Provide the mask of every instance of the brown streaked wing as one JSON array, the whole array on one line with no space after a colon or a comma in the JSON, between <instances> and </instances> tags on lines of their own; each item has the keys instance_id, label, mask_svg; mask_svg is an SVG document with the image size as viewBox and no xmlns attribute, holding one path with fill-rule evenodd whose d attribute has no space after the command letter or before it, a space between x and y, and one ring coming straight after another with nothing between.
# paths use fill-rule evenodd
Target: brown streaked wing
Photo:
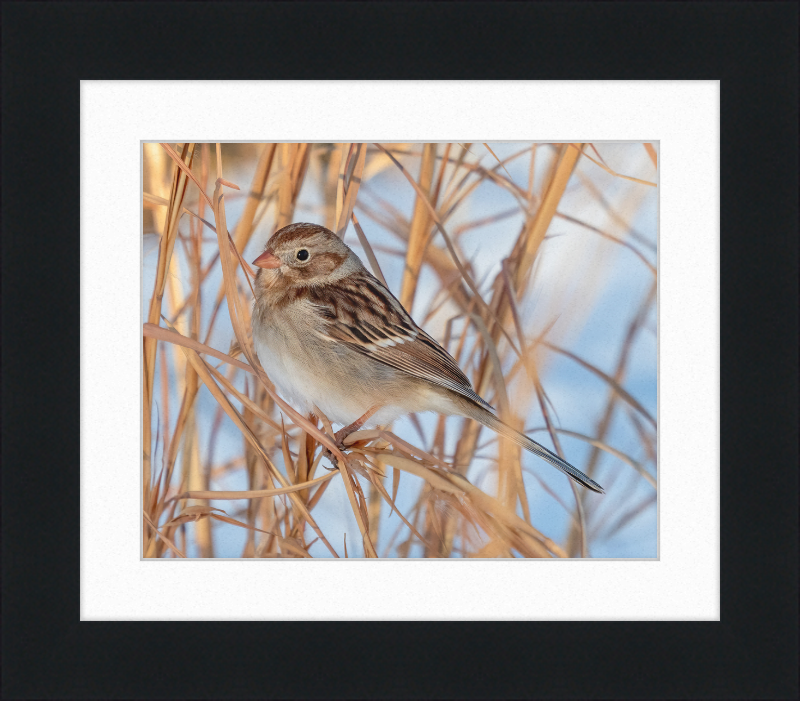
<instances>
[{"instance_id":1,"label":"brown streaked wing","mask_svg":"<svg viewBox=\"0 0 800 701\"><path fill-rule=\"evenodd\" d=\"M473 389L468 379L448 352L417 325L395 297L378 280L367 272L337 282L335 294L322 294L321 290L312 291L308 297L319 313L318 334L327 340L342 342L361 354L414 376L454 391L488 409L493 409Z\"/></svg>"}]
</instances>

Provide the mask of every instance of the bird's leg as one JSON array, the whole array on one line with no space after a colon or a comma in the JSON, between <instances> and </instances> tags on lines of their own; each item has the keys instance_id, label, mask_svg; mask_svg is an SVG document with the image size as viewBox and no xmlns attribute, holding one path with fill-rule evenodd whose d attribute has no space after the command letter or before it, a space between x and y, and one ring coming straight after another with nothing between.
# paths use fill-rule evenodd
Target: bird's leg
<instances>
[{"instance_id":1,"label":"bird's leg","mask_svg":"<svg viewBox=\"0 0 800 701\"><path fill-rule=\"evenodd\" d=\"M361 428L366 421L376 413L381 407L377 405L370 408L366 413L349 425L341 429L335 433L336 444L340 449L344 449L344 441L348 436Z\"/></svg>"},{"instance_id":2,"label":"bird's leg","mask_svg":"<svg viewBox=\"0 0 800 701\"><path fill-rule=\"evenodd\" d=\"M351 434L361 428L366 421L378 411L381 407L377 405L372 407L354 422L336 432L333 437L335 438L337 448L344 451L344 440ZM327 457L333 465L338 465L337 459L333 455L329 449L323 447L323 456Z\"/></svg>"}]
</instances>

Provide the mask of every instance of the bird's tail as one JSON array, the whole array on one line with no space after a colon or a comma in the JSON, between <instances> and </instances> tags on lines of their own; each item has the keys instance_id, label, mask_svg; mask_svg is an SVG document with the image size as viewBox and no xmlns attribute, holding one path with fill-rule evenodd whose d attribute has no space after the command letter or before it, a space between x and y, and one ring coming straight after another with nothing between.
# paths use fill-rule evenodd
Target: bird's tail
<instances>
[{"instance_id":1,"label":"bird's tail","mask_svg":"<svg viewBox=\"0 0 800 701\"><path fill-rule=\"evenodd\" d=\"M517 444L548 462L555 467L586 488L599 493L605 493L601 486L586 475L546 448L505 423L488 411L481 407L473 406L468 415L479 422L498 433L508 438Z\"/></svg>"}]
</instances>

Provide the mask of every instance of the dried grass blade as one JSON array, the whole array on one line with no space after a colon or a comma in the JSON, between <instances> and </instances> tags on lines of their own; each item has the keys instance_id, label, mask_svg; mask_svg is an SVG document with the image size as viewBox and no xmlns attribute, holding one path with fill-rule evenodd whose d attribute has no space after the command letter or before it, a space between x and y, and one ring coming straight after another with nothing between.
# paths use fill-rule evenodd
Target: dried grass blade
<instances>
[{"instance_id":1,"label":"dried grass blade","mask_svg":"<svg viewBox=\"0 0 800 701\"><path fill-rule=\"evenodd\" d=\"M483 142L483 146L488 150L498 163L498 166L502 167L508 176L510 183L513 184L513 180L511 175L507 169L503 161L500 160L494 152L489 146L488 143Z\"/></svg>"},{"instance_id":2,"label":"dried grass blade","mask_svg":"<svg viewBox=\"0 0 800 701\"><path fill-rule=\"evenodd\" d=\"M401 451L406 453L409 457L416 456L422 460L445 470L449 470L451 466L428 452L405 441L391 432L379 429L379 433L382 438Z\"/></svg>"},{"instance_id":3,"label":"dried grass blade","mask_svg":"<svg viewBox=\"0 0 800 701\"><path fill-rule=\"evenodd\" d=\"M568 357L606 382L609 386L618 396L635 409L651 423L656 428L656 421L644 407L614 379L595 366L589 363L578 356L565 349L545 341L541 341L542 344L551 349Z\"/></svg>"},{"instance_id":4,"label":"dried grass blade","mask_svg":"<svg viewBox=\"0 0 800 701\"><path fill-rule=\"evenodd\" d=\"M355 163L351 174L346 183L343 182L343 189L344 197L341 211L338 216L336 233L340 238L344 237L348 222L352 214L360 187L365 163L367 149L366 144L360 143L355 146Z\"/></svg>"},{"instance_id":5,"label":"dried grass blade","mask_svg":"<svg viewBox=\"0 0 800 701\"><path fill-rule=\"evenodd\" d=\"M164 232L161 237L156 275L148 313L148 322L157 323L160 316L166 280L172 254L177 236L178 223L188 181L184 171L179 168L174 173ZM143 339L143 504L150 503L151 459L150 453L152 437L151 433L153 389L157 343L155 339ZM192 144L184 144L183 156L191 161L194 151Z\"/></svg>"},{"instance_id":6,"label":"dried grass blade","mask_svg":"<svg viewBox=\"0 0 800 701\"><path fill-rule=\"evenodd\" d=\"M643 143L644 147L650 157L654 165L657 169L657 154L655 149L652 144L648 143Z\"/></svg>"},{"instance_id":7,"label":"dried grass blade","mask_svg":"<svg viewBox=\"0 0 800 701\"><path fill-rule=\"evenodd\" d=\"M289 539L282 538L269 531L258 528L241 522L229 516L222 510L214 507L200 506L188 507L177 517L171 520L168 525L175 526L188 522L200 522L206 518L213 519L252 531L257 532L276 537L283 547L294 552L301 557L311 558L311 555L302 549L291 543ZM221 511L221 514L213 513L215 511Z\"/></svg>"},{"instance_id":8,"label":"dried grass blade","mask_svg":"<svg viewBox=\"0 0 800 701\"><path fill-rule=\"evenodd\" d=\"M299 144L293 143L282 143L280 146L282 168L278 190L278 210L275 227L279 230L290 223L293 211L293 183L292 174Z\"/></svg>"},{"instance_id":9,"label":"dried grass blade","mask_svg":"<svg viewBox=\"0 0 800 701\"><path fill-rule=\"evenodd\" d=\"M363 514L356 498L353 483L354 478L345 458L339 464L342 478L349 501L363 540L365 553L366 557L370 557L377 558L377 554L372 543L367 526L368 518Z\"/></svg>"},{"instance_id":10,"label":"dried grass blade","mask_svg":"<svg viewBox=\"0 0 800 701\"><path fill-rule=\"evenodd\" d=\"M646 471L642 465L624 453L616 449L604 442L586 435L576 432L564 429L554 429L556 432L576 438L585 442L616 457L630 466L646 481L654 488L657 488L656 480Z\"/></svg>"},{"instance_id":11,"label":"dried grass blade","mask_svg":"<svg viewBox=\"0 0 800 701\"><path fill-rule=\"evenodd\" d=\"M407 244L406 257L399 300L405 309L411 310L416 292L417 282L422 264L424 252L429 240L430 220L430 215L423 200L429 200L436 157L436 144L426 143L423 148L417 193Z\"/></svg>"},{"instance_id":12,"label":"dried grass blade","mask_svg":"<svg viewBox=\"0 0 800 701\"><path fill-rule=\"evenodd\" d=\"M436 183L432 197L433 202L438 202L441 191L445 171L449 161L449 156L452 145L451 143L447 143L444 151Z\"/></svg>"},{"instance_id":13,"label":"dried grass blade","mask_svg":"<svg viewBox=\"0 0 800 701\"><path fill-rule=\"evenodd\" d=\"M235 491L186 491L170 499L169 501L187 499L202 499L225 500L252 499L277 496L300 491L328 481L336 475L337 471L332 471L322 476L302 483L276 489Z\"/></svg>"},{"instance_id":14,"label":"dried grass blade","mask_svg":"<svg viewBox=\"0 0 800 701\"><path fill-rule=\"evenodd\" d=\"M419 476L435 488L460 498L467 495L474 503L493 515L509 526L522 531L538 541L551 552L560 557L566 557L566 553L555 543L523 520L496 498L492 497L473 485L463 476L453 473L445 475L436 472L414 460L385 451L376 451L373 456L380 458L384 462L392 466Z\"/></svg>"},{"instance_id":15,"label":"dried grass blade","mask_svg":"<svg viewBox=\"0 0 800 701\"><path fill-rule=\"evenodd\" d=\"M169 206L169 201L168 199L145 192L142 193L143 201L146 204L150 204L156 206Z\"/></svg>"},{"instance_id":16,"label":"dried grass blade","mask_svg":"<svg viewBox=\"0 0 800 701\"><path fill-rule=\"evenodd\" d=\"M628 242L617 238L614 236L603 231L598 228L580 220L556 211L555 216L583 227L617 244L629 249L633 253L643 262L653 275L657 275L657 268L647 260L641 252Z\"/></svg>"},{"instance_id":17,"label":"dried grass blade","mask_svg":"<svg viewBox=\"0 0 800 701\"><path fill-rule=\"evenodd\" d=\"M164 341L195 350L197 352L207 354L233 366L252 374L256 374L252 367L200 342L182 335L176 331L164 328L152 323L147 322L143 324L143 336L149 337Z\"/></svg>"},{"instance_id":18,"label":"dried grass blade","mask_svg":"<svg viewBox=\"0 0 800 701\"><path fill-rule=\"evenodd\" d=\"M350 157L354 144L350 143L341 143L339 146L339 167L337 177L334 225L335 223L335 230L338 230L338 225L341 218L341 213L343 208L346 188L345 185L345 179Z\"/></svg>"},{"instance_id":19,"label":"dried grass blade","mask_svg":"<svg viewBox=\"0 0 800 701\"><path fill-rule=\"evenodd\" d=\"M393 505L396 500L400 482L401 472L398 468L393 467L392 488L392 499ZM394 504L392 508L394 511Z\"/></svg>"},{"instance_id":20,"label":"dried grass blade","mask_svg":"<svg viewBox=\"0 0 800 701\"><path fill-rule=\"evenodd\" d=\"M353 223L360 242L366 254L374 274L384 285L389 287L383 274L372 247L362 229L354 212L351 212L351 219Z\"/></svg>"},{"instance_id":21,"label":"dried grass blade","mask_svg":"<svg viewBox=\"0 0 800 701\"><path fill-rule=\"evenodd\" d=\"M257 208L263 196L272 167L276 150L276 144L272 143L265 146L256 168L243 211L235 228L234 239L237 249L244 250L252 232L253 224Z\"/></svg>"},{"instance_id":22,"label":"dried grass blade","mask_svg":"<svg viewBox=\"0 0 800 701\"><path fill-rule=\"evenodd\" d=\"M582 148L580 150L581 154L607 172L613 176L625 179L634 182L652 187L656 187L656 183L639 179L634 177L628 176L618 173L603 163L591 157ZM574 144L570 144L568 145L574 148L579 148Z\"/></svg>"},{"instance_id":23,"label":"dried grass blade","mask_svg":"<svg viewBox=\"0 0 800 701\"><path fill-rule=\"evenodd\" d=\"M281 437L282 451L287 474L291 482L297 483L297 474L296 467L289 451L288 438L282 416L281 419Z\"/></svg>"},{"instance_id":24,"label":"dried grass blade","mask_svg":"<svg viewBox=\"0 0 800 701\"><path fill-rule=\"evenodd\" d=\"M561 147L554 171L546 192L536 213L530 220L523 233L521 242L522 246L515 267L515 288L521 289L530 272L537 253L549 227L580 155L581 151L577 149L570 149L568 144Z\"/></svg>"},{"instance_id":25,"label":"dried grass blade","mask_svg":"<svg viewBox=\"0 0 800 701\"><path fill-rule=\"evenodd\" d=\"M388 493L385 488L375 476L370 472L370 476L372 483L385 501L390 505L391 509L390 515L395 512L397 512L399 517L415 536L427 547L432 547L417 530L404 516L397 508L394 499L389 497ZM399 470L393 468L394 474L399 474Z\"/></svg>"},{"instance_id":26,"label":"dried grass blade","mask_svg":"<svg viewBox=\"0 0 800 701\"><path fill-rule=\"evenodd\" d=\"M523 520L501 502L495 498L476 488L472 487L467 493L472 501L493 515L505 524L531 537L542 546L557 556L563 558L567 557L566 552L559 546Z\"/></svg>"},{"instance_id":27,"label":"dried grass blade","mask_svg":"<svg viewBox=\"0 0 800 701\"><path fill-rule=\"evenodd\" d=\"M180 445L187 423L191 416L199 385L195 382L187 382L184 389L184 394L177 420L176 426L171 437L169 449L167 456L166 471L164 483L166 486L170 484Z\"/></svg>"},{"instance_id":28,"label":"dried grass blade","mask_svg":"<svg viewBox=\"0 0 800 701\"><path fill-rule=\"evenodd\" d=\"M627 512L621 515L615 523L605 529L605 537L608 538L613 536L646 508L651 505L656 503L656 496L652 494L644 498L638 505L633 507Z\"/></svg>"},{"instance_id":29,"label":"dried grass blade","mask_svg":"<svg viewBox=\"0 0 800 701\"><path fill-rule=\"evenodd\" d=\"M268 531L243 523L231 517L224 515L210 513L207 515L211 518L243 528L271 535Z\"/></svg>"},{"instance_id":30,"label":"dried grass blade","mask_svg":"<svg viewBox=\"0 0 800 701\"><path fill-rule=\"evenodd\" d=\"M181 558L186 558L186 556L168 537L161 533L145 511L143 511L143 516L147 523L169 548Z\"/></svg>"},{"instance_id":31,"label":"dried grass blade","mask_svg":"<svg viewBox=\"0 0 800 701\"><path fill-rule=\"evenodd\" d=\"M204 191L201 185L197 179L192 173L189 167L185 164L181 158L172 147L165 143L158 144L167 152L170 157L191 181L197 186L199 193L206 201L209 205L213 207L211 199L209 197Z\"/></svg>"},{"instance_id":32,"label":"dried grass blade","mask_svg":"<svg viewBox=\"0 0 800 701\"><path fill-rule=\"evenodd\" d=\"M223 385L226 390L242 403L246 410L249 410L256 416L269 426L279 432L283 429L255 402L248 396L238 391L234 385L221 373L209 364L208 369L219 383Z\"/></svg>"}]
</instances>

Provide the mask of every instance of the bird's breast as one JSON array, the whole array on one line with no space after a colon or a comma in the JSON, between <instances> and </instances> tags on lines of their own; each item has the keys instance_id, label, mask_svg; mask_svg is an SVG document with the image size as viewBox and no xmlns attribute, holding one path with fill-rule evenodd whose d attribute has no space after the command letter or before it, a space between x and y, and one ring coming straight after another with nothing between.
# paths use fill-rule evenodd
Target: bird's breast
<instances>
[{"instance_id":1,"label":"bird's breast","mask_svg":"<svg viewBox=\"0 0 800 701\"><path fill-rule=\"evenodd\" d=\"M323 411L330 421L344 425L351 423L364 414L370 407L369 398L364 396L363 386L353 368L342 355L346 350L336 344L321 339L294 314L290 317L274 313L268 323L254 323L253 338L258 357L268 376L283 397L299 411L307 413L317 407Z\"/></svg>"}]
</instances>

